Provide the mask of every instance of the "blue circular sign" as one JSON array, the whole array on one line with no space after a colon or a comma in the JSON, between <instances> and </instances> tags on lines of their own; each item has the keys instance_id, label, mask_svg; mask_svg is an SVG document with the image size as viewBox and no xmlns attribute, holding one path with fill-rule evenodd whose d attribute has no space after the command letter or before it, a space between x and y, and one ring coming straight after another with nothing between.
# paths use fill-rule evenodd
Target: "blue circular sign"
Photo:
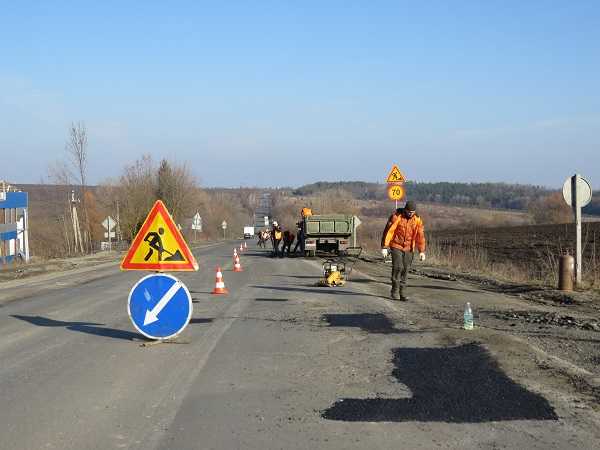
<instances>
[{"instance_id":1,"label":"blue circular sign","mask_svg":"<svg viewBox=\"0 0 600 450\"><path fill-rule=\"evenodd\" d=\"M192 299L187 287L179 280L172 275L164 274L151 274L138 281L129 294L128 305L128 313L135 328L146 337L153 339L166 339L176 336L186 327L190 320L192 313Z\"/></svg>"}]
</instances>

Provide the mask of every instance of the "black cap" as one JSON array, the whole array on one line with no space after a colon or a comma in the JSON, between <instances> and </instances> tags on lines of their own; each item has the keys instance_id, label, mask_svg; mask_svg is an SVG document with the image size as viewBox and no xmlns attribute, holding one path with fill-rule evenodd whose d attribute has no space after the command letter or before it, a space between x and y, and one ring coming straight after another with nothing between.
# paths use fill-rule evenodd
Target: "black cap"
<instances>
[{"instance_id":1,"label":"black cap","mask_svg":"<svg viewBox=\"0 0 600 450\"><path fill-rule=\"evenodd\" d=\"M405 205L404 209L410 211L416 211L416 203L413 201L407 201Z\"/></svg>"}]
</instances>

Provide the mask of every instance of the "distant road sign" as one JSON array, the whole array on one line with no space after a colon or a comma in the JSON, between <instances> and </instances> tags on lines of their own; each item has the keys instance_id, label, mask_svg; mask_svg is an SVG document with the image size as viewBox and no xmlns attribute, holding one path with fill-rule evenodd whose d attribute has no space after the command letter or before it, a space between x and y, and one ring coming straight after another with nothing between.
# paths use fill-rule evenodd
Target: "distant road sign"
<instances>
[{"instance_id":1,"label":"distant road sign","mask_svg":"<svg viewBox=\"0 0 600 450\"><path fill-rule=\"evenodd\" d=\"M399 185L390 185L388 188L388 195L389 199L394 200L401 200L404 196L405 192L403 186Z\"/></svg>"},{"instance_id":2,"label":"distant road sign","mask_svg":"<svg viewBox=\"0 0 600 450\"><path fill-rule=\"evenodd\" d=\"M193 230L202 231L202 219L198 212L197 212L192 221L192 228Z\"/></svg>"},{"instance_id":3,"label":"distant road sign","mask_svg":"<svg viewBox=\"0 0 600 450\"><path fill-rule=\"evenodd\" d=\"M386 179L387 184L388 183L404 183L406 180L404 176L400 171L397 165L394 164Z\"/></svg>"},{"instance_id":4,"label":"distant road sign","mask_svg":"<svg viewBox=\"0 0 600 450\"><path fill-rule=\"evenodd\" d=\"M590 183L585 178L581 177L577 177L576 192L576 197L577 205L582 208L589 204L592 198L592 189ZM563 186L563 196L565 201L569 206L573 206L573 189L574 177L568 177Z\"/></svg>"},{"instance_id":5,"label":"distant road sign","mask_svg":"<svg viewBox=\"0 0 600 450\"><path fill-rule=\"evenodd\" d=\"M102 221L102 225L106 230L111 231L116 225L116 220L109 216Z\"/></svg>"},{"instance_id":6,"label":"distant road sign","mask_svg":"<svg viewBox=\"0 0 600 450\"><path fill-rule=\"evenodd\" d=\"M111 239L116 238L116 233L113 231L110 232L110 237ZM109 238L109 232L104 232L104 236L105 238Z\"/></svg>"},{"instance_id":7,"label":"distant road sign","mask_svg":"<svg viewBox=\"0 0 600 450\"><path fill-rule=\"evenodd\" d=\"M138 281L129 294L128 303L128 313L135 328L146 337L153 339L166 339L171 338L181 333L188 324L192 314L192 299L187 287L179 280L172 275L164 274L151 274Z\"/></svg>"},{"instance_id":8,"label":"distant road sign","mask_svg":"<svg viewBox=\"0 0 600 450\"><path fill-rule=\"evenodd\" d=\"M225 221L223 221L221 225L223 230L225 230L227 227L227 222Z\"/></svg>"},{"instance_id":9,"label":"distant road sign","mask_svg":"<svg viewBox=\"0 0 600 450\"><path fill-rule=\"evenodd\" d=\"M172 271L191 271L198 270L198 265L182 235L162 201L157 200L132 243L128 252L121 264L121 270L149 270Z\"/></svg>"}]
</instances>

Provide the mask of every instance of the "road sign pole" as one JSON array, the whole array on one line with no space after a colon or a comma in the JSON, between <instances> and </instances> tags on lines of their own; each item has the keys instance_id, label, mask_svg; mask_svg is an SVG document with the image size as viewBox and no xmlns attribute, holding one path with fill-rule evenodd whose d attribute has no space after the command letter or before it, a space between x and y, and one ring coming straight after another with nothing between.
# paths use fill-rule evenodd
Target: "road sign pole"
<instances>
[{"instance_id":1,"label":"road sign pole","mask_svg":"<svg viewBox=\"0 0 600 450\"><path fill-rule=\"evenodd\" d=\"M575 280L577 288L581 288L582 280L582 264L583 260L581 239L582 217L582 208L586 206L591 202L593 192L590 182L578 174L575 174L564 181L563 188L563 197L566 203L573 208L576 228L575 271Z\"/></svg>"},{"instance_id":2,"label":"road sign pole","mask_svg":"<svg viewBox=\"0 0 600 450\"><path fill-rule=\"evenodd\" d=\"M578 194L578 186L580 182L581 175L577 174L572 177L572 202L575 219L576 229L576 286L580 289L582 278L582 254L581 231L581 207Z\"/></svg>"}]
</instances>

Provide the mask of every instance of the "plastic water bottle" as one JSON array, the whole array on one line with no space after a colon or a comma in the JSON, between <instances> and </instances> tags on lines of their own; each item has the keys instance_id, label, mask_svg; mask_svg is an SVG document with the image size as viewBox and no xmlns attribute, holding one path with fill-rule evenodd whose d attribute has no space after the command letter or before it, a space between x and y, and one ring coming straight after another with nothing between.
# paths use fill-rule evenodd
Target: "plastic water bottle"
<instances>
[{"instance_id":1,"label":"plastic water bottle","mask_svg":"<svg viewBox=\"0 0 600 450\"><path fill-rule=\"evenodd\" d=\"M464 312L464 329L467 330L472 330L474 325L473 324L473 315L470 303L468 301L467 303Z\"/></svg>"}]
</instances>

